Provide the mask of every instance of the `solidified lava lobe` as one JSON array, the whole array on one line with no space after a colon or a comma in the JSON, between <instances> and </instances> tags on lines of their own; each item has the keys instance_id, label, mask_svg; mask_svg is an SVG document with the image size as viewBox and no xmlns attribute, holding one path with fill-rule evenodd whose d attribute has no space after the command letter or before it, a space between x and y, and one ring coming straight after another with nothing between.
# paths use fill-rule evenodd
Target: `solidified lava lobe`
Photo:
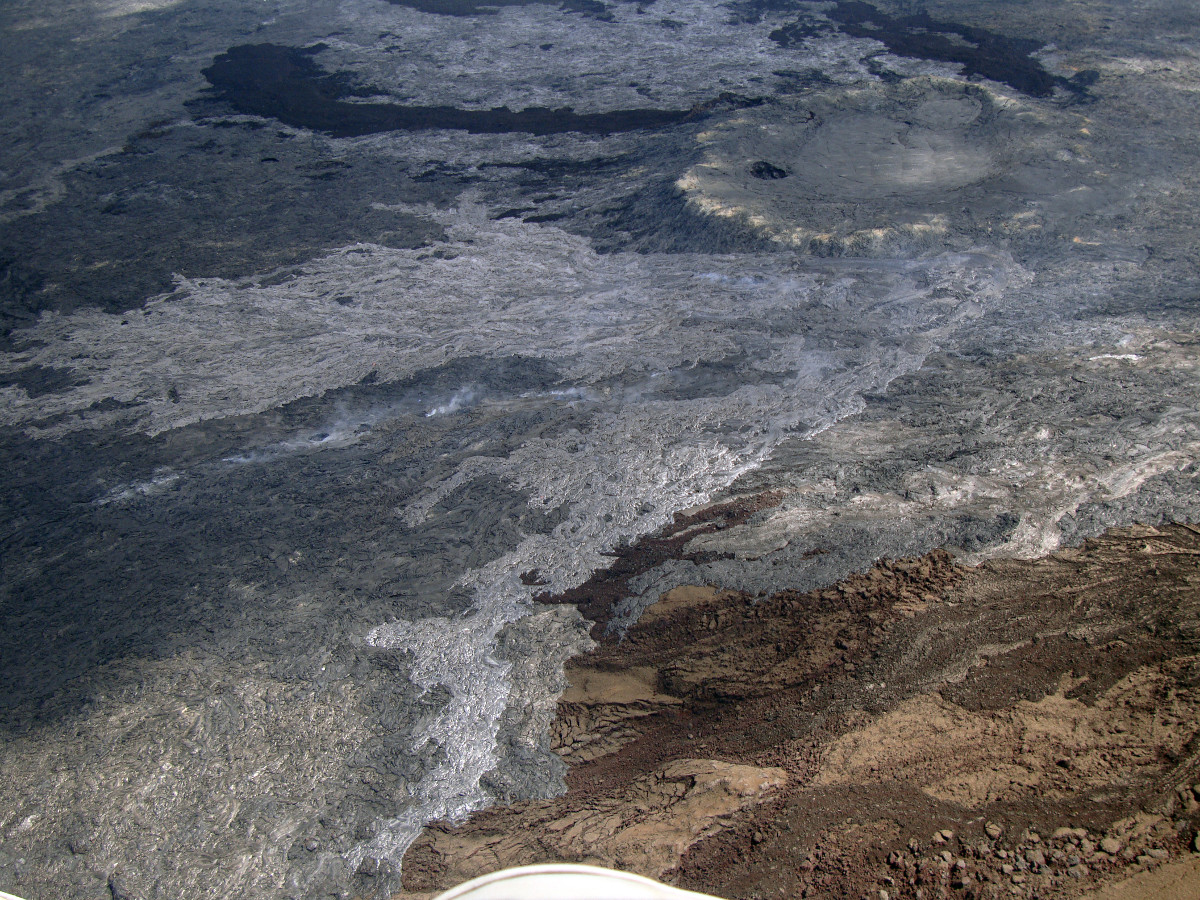
<instances>
[{"instance_id":1,"label":"solidified lava lobe","mask_svg":"<svg viewBox=\"0 0 1200 900\"><path fill-rule=\"evenodd\" d=\"M486 110L466 110L448 106L412 106L383 102L349 102L347 98L373 96L377 92L353 86L349 73L327 73L310 58L324 47L297 48L270 44L238 45L219 55L203 72L218 98L241 113L275 119L291 126L325 132L335 137L352 137L384 132L454 129L477 133L520 133L546 135L570 132L601 134L666 127L703 114L706 110L627 109L596 113L577 113L571 108L530 107L516 111L503 107Z\"/></svg>"},{"instance_id":2,"label":"solidified lava lobe","mask_svg":"<svg viewBox=\"0 0 1200 900\"><path fill-rule=\"evenodd\" d=\"M842 0L824 13L843 33L855 37L877 40L886 45L889 51L899 56L961 64L966 75L977 75L1002 83L1031 96L1049 97L1058 86L1081 94L1093 79L1089 74L1070 81L1050 74L1031 54L1041 48L1041 42L1025 38L1012 37L976 27L934 19L924 12L911 15L891 16L862 0ZM770 38L786 48L817 34L817 29L802 21L773 31Z\"/></svg>"}]
</instances>

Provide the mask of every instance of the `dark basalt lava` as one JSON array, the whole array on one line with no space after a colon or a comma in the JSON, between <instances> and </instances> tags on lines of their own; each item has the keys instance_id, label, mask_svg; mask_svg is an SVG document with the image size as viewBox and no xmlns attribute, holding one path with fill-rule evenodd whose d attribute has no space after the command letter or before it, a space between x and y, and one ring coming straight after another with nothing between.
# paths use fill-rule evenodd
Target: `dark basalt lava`
<instances>
[{"instance_id":1,"label":"dark basalt lava","mask_svg":"<svg viewBox=\"0 0 1200 900\"><path fill-rule=\"evenodd\" d=\"M430 14L463 17L497 14L502 7L523 6L539 3L554 4L555 0L387 0L392 4L406 7ZM599 0L564 0L558 8L563 12L580 14L603 21L610 21L614 18L608 6ZM624 2L639 2L639 8L652 4L655 0L624 0Z\"/></svg>"},{"instance_id":2,"label":"dark basalt lava","mask_svg":"<svg viewBox=\"0 0 1200 900\"><path fill-rule=\"evenodd\" d=\"M785 170L770 163L764 160L759 160L751 165L750 169L750 173L753 177L765 180L775 180L788 177L790 173Z\"/></svg>"},{"instance_id":3,"label":"dark basalt lava","mask_svg":"<svg viewBox=\"0 0 1200 900\"><path fill-rule=\"evenodd\" d=\"M898 56L962 64L966 76L980 76L1002 83L1031 96L1049 97L1060 87L1081 95L1096 78L1095 72L1081 72L1070 80L1051 74L1030 54L1040 49L1044 43L1032 39L1008 36L978 27L934 19L926 12L891 17L863 0L840 0L823 12L839 31L850 36L877 40ZM771 32L770 38L782 46L788 47L828 30L830 25L804 19Z\"/></svg>"},{"instance_id":4,"label":"dark basalt lava","mask_svg":"<svg viewBox=\"0 0 1200 900\"><path fill-rule=\"evenodd\" d=\"M269 44L235 46L219 56L203 71L217 97L241 113L275 119L289 125L323 132L335 137L351 137L383 132L457 129L479 134L516 133L546 135L570 132L601 134L666 127L704 114L708 108L684 110L630 109L596 113L577 113L571 108L530 107L517 111L502 107L485 110L464 110L449 106L411 106L382 102L348 102L346 98L374 96L374 91L352 86L349 73L327 73L310 58L322 45L303 49Z\"/></svg>"}]
</instances>

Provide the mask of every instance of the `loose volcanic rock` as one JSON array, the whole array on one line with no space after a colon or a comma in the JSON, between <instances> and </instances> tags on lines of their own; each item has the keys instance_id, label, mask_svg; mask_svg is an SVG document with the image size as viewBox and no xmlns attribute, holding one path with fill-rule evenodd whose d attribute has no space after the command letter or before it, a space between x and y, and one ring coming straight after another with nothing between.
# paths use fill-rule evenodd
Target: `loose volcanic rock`
<instances>
[{"instance_id":1,"label":"loose volcanic rock","mask_svg":"<svg viewBox=\"0 0 1200 900\"><path fill-rule=\"evenodd\" d=\"M491 868L543 860L595 861L658 876L668 873L682 885L735 898L778 887L805 896L858 896L873 890L908 898L939 884L960 892L1002 880L1023 896L1072 897L1078 886L1105 883L1129 865L1155 865L1186 849L1178 829L1152 810L1188 770L1186 749L1200 738L1200 684L1190 643L1175 626L1150 629L1149 623L1186 622L1200 612L1195 576L1200 531L1175 527L1129 529L1038 561L1000 561L965 570L944 554L888 562L825 590L760 597L701 588L667 592L617 643L610 641L572 663L554 731L556 747L570 766L565 797L479 814L464 826L439 828L420 839L406 857L405 885L412 890L435 890ZM1142 580L1151 566L1160 572L1153 584ZM1105 834L1098 853L1088 835ZM915 609L907 597L928 597Z\"/></svg>"}]
</instances>

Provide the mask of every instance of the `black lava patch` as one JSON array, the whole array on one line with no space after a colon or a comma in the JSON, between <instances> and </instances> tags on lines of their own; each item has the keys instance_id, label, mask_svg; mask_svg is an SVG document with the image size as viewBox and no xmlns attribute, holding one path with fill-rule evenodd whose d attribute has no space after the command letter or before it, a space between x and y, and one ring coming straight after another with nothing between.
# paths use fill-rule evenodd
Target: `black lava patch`
<instances>
[{"instance_id":1,"label":"black lava patch","mask_svg":"<svg viewBox=\"0 0 1200 900\"><path fill-rule=\"evenodd\" d=\"M750 168L750 173L753 177L765 180L775 180L788 177L789 172L764 160L759 160L752 164Z\"/></svg>"},{"instance_id":2,"label":"black lava patch","mask_svg":"<svg viewBox=\"0 0 1200 900\"><path fill-rule=\"evenodd\" d=\"M468 16L495 15L502 7L523 6L539 3L553 5L557 0L388 0L391 4L408 7L422 12L440 15L464 17ZM599 0L562 0L559 7L561 11L569 13L579 13L603 21L613 21L614 17L608 6ZM655 0L625 0L625 2L639 2L639 6L650 5Z\"/></svg>"},{"instance_id":3,"label":"black lava patch","mask_svg":"<svg viewBox=\"0 0 1200 900\"><path fill-rule=\"evenodd\" d=\"M543 2L543 0L388 0L394 5L405 6L422 12L439 15L458 16L495 15L502 7L527 5L533 2Z\"/></svg>"},{"instance_id":4,"label":"black lava patch","mask_svg":"<svg viewBox=\"0 0 1200 900\"><path fill-rule=\"evenodd\" d=\"M1057 86L1081 94L1090 82L1087 78L1066 79L1050 74L1031 54L1044 46L1040 41L1006 36L981 28L934 19L924 12L908 15L890 16L864 0L840 0L823 12L842 33L855 37L874 39L886 45L889 51L899 56L962 64L965 74L984 77L1007 85L1030 96L1045 97L1052 95ZM820 34L830 26L803 20L773 31L769 37L781 46L788 47Z\"/></svg>"},{"instance_id":5,"label":"black lava patch","mask_svg":"<svg viewBox=\"0 0 1200 900\"><path fill-rule=\"evenodd\" d=\"M376 92L354 86L348 73L326 73L311 58L321 45L305 49L267 44L237 46L216 57L212 65L203 70L217 97L241 113L275 119L289 125L327 133L335 137L355 137L379 132L454 129L475 133L524 133L538 135L565 133L606 134L668 126L702 115L708 109L680 110L632 109L580 114L569 108L530 107L516 112L505 107L486 110L464 110L449 106L411 106L382 102L348 102L346 98L375 96Z\"/></svg>"}]
</instances>

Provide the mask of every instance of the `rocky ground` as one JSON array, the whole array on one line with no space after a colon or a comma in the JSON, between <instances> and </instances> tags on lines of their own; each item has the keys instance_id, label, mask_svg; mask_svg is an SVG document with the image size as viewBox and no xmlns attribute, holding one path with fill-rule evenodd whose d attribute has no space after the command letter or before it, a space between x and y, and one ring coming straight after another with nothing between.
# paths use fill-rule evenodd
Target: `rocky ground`
<instances>
[{"instance_id":1,"label":"rocky ground","mask_svg":"<svg viewBox=\"0 0 1200 900\"><path fill-rule=\"evenodd\" d=\"M1133 526L1037 560L997 560L966 568L943 552L890 561L824 589L751 594L699 586L669 590L620 640L597 625L598 648L570 664L552 740L571 767L565 796L486 810L460 827L431 827L404 858L404 885L413 894L428 894L500 867L554 860L587 862L641 873L728 898L806 897L935 898L1200 896L1200 529L1191 525ZM724 507L708 527L771 503L770 497ZM617 566L627 575L638 566L634 553ZM645 563L656 564L665 543L647 550ZM678 523L690 533L707 525L696 518Z\"/></svg>"}]
</instances>

